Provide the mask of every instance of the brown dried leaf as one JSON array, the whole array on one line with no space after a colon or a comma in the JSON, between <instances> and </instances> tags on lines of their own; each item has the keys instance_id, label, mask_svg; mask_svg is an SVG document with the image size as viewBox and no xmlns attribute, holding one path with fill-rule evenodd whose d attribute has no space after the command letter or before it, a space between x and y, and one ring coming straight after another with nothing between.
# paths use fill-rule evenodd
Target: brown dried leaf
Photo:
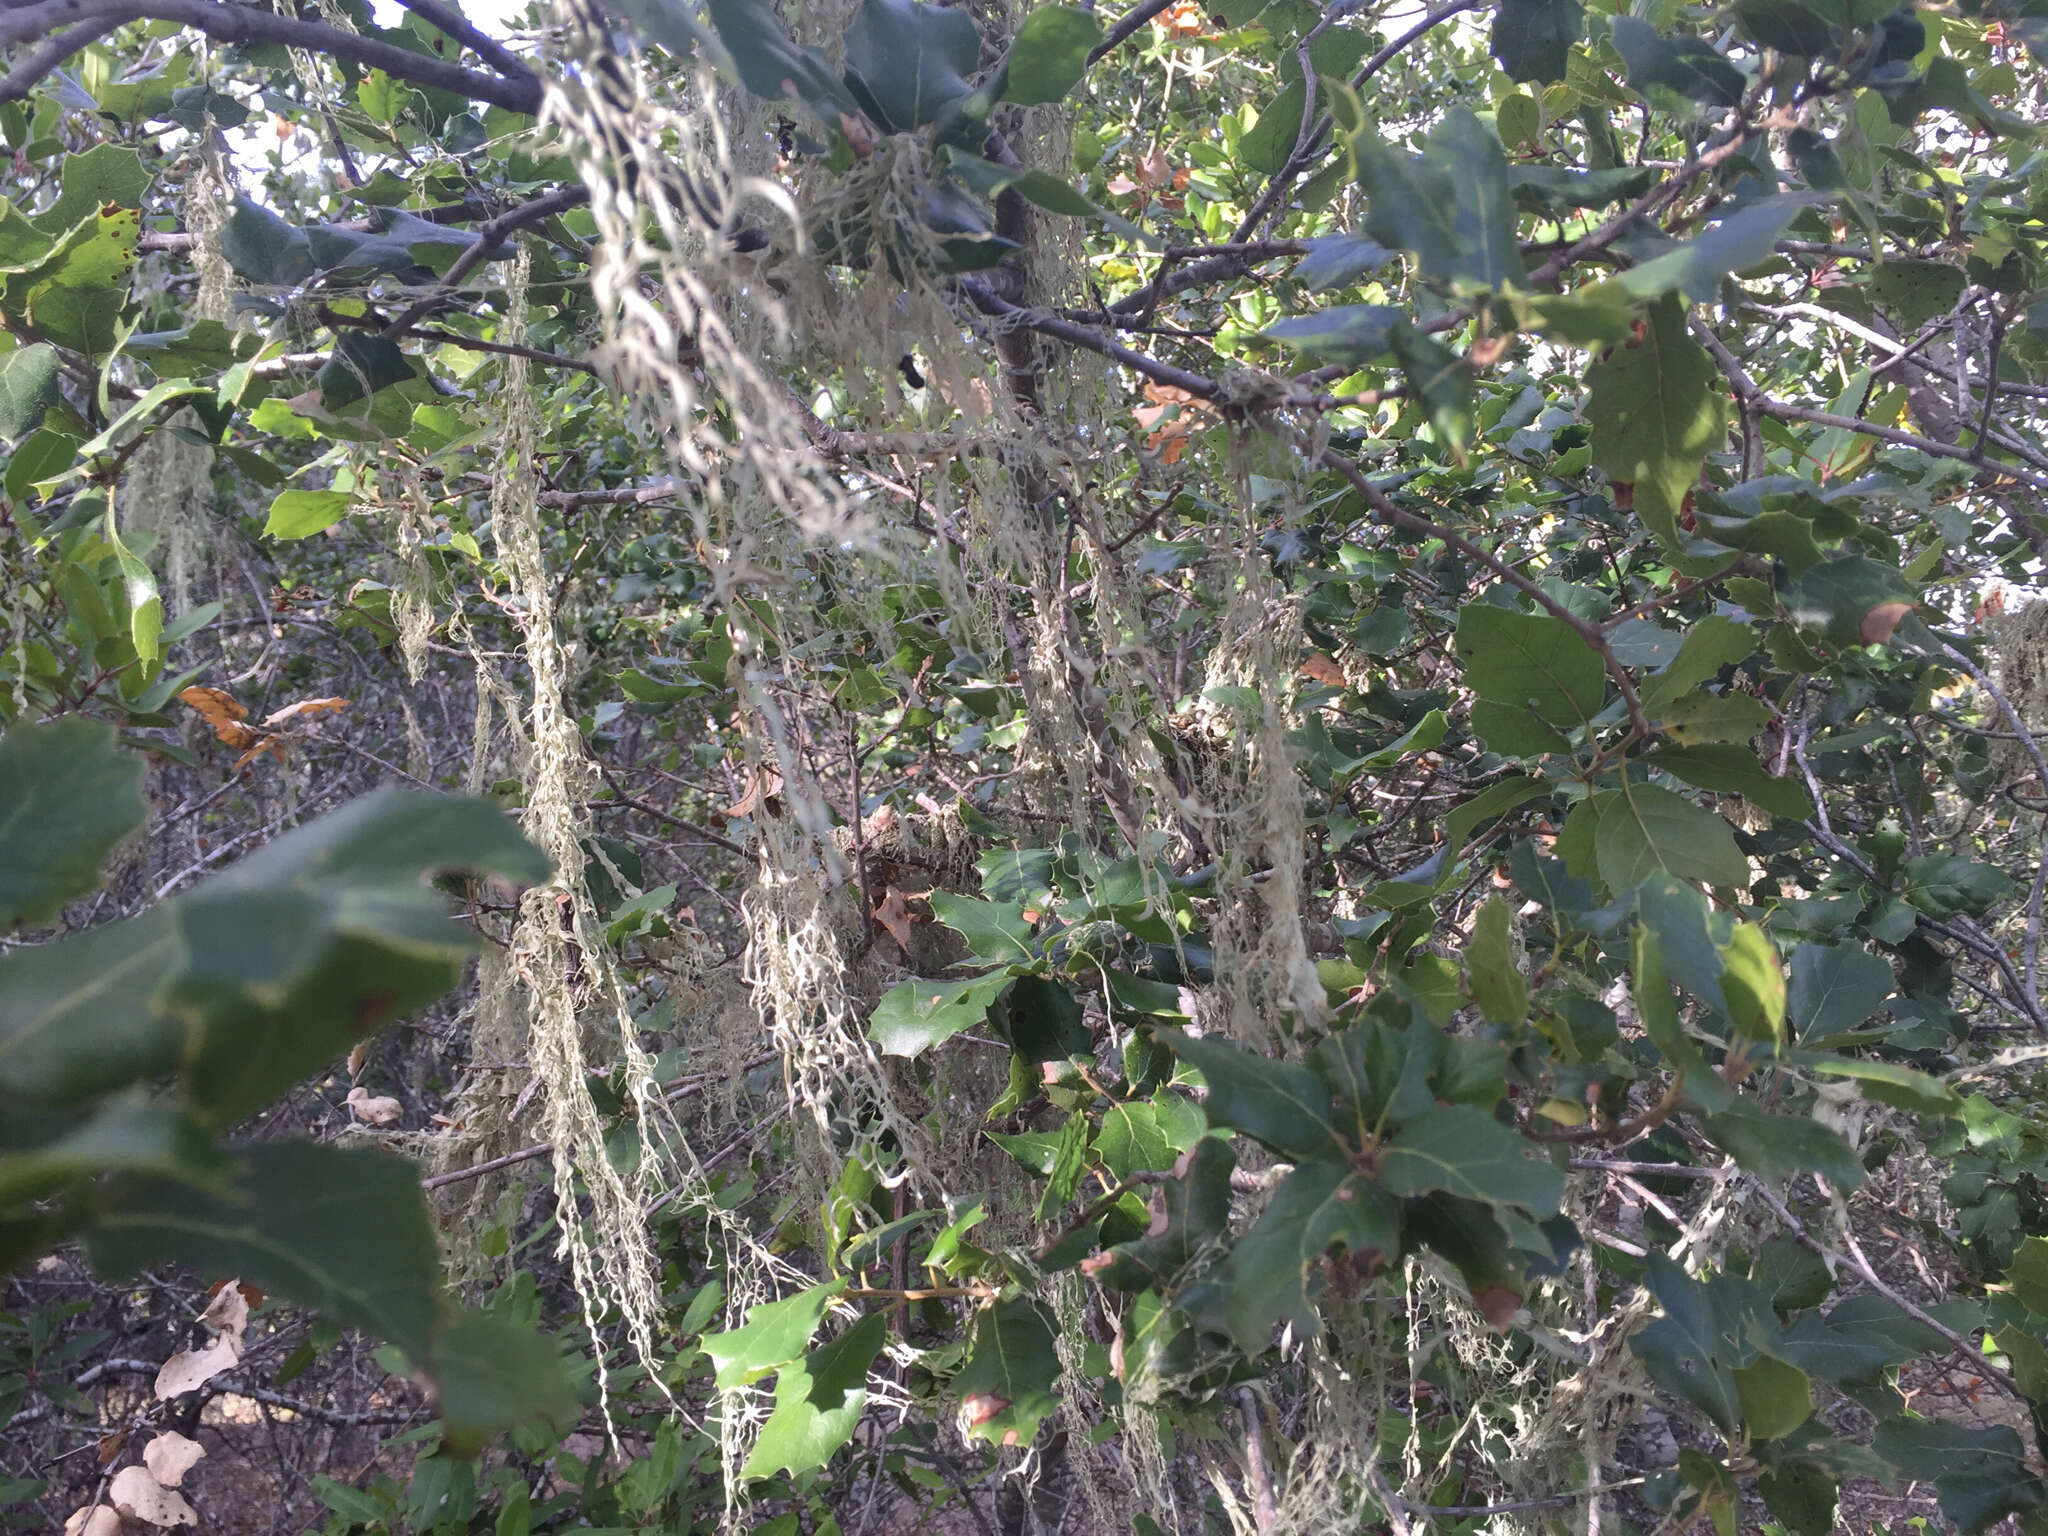
<instances>
[{"instance_id":1,"label":"brown dried leaf","mask_svg":"<svg viewBox=\"0 0 2048 1536\"><path fill-rule=\"evenodd\" d=\"M779 808L779 797L783 788L783 777L773 768L764 766L755 770L750 776L745 792L722 813L728 819L749 818L764 810L771 814Z\"/></svg>"},{"instance_id":2,"label":"brown dried leaf","mask_svg":"<svg viewBox=\"0 0 2048 1536\"><path fill-rule=\"evenodd\" d=\"M965 1395L961 1404L961 1415L964 1427L969 1428L982 1424L999 1415L1010 1406L1012 1400L997 1394L976 1394Z\"/></svg>"},{"instance_id":3,"label":"brown dried leaf","mask_svg":"<svg viewBox=\"0 0 2048 1536\"><path fill-rule=\"evenodd\" d=\"M127 1519L159 1527L197 1525L198 1517L189 1504L176 1492L163 1486L144 1466L130 1466L115 1474L108 1491L108 1498L120 1515Z\"/></svg>"},{"instance_id":4,"label":"brown dried leaf","mask_svg":"<svg viewBox=\"0 0 2048 1536\"><path fill-rule=\"evenodd\" d=\"M217 1284L210 1293L208 1304L200 1318L202 1324L228 1340L239 1357L244 1345L248 1318L252 1306L260 1302L263 1293L253 1287L243 1285L238 1279L230 1279Z\"/></svg>"},{"instance_id":5,"label":"brown dried leaf","mask_svg":"<svg viewBox=\"0 0 2048 1536\"><path fill-rule=\"evenodd\" d=\"M177 1488L194 1465L206 1456L206 1450L200 1443L174 1431L167 1431L156 1436L143 1450L143 1462L152 1476L166 1488Z\"/></svg>"},{"instance_id":6,"label":"brown dried leaf","mask_svg":"<svg viewBox=\"0 0 2048 1536\"><path fill-rule=\"evenodd\" d=\"M373 1096L364 1088L354 1087L344 1101L360 1121L375 1126L388 1126L402 1118L403 1106L397 1099L386 1096Z\"/></svg>"},{"instance_id":7,"label":"brown dried leaf","mask_svg":"<svg viewBox=\"0 0 2048 1536\"><path fill-rule=\"evenodd\" d=\"M1166 185L1171 178L1173 169L1163 148L1156 146L1138 159L1136 166L1139 181L1144 187L1157 188Z\"/></svg>"},{"instance_id":8,"label":"brown dried leaf","mask_svg":"<svg viewBox=\"0 0 2048 1536\"><path fill-rule=\"evenodd\" d=\"M160 1369L155 1379L154 1396L158 1401L167 1401L197 1389L239 1363L241 1351L238 1344L219 1336L201 1350L180 1352L171 1356Z\"/></svg>"},{"instance_id":9,"label":"brown dried leaf","mask_svg":"<svg viewBox=\"0 0 2048 1536\"><path fill-rule=\"evenodd\" d=\"M840 112L838 121L849 147L857 160L866 160L872 156L880 141L880 135L874 124L864 114Z\"/></svg>"},{"instance_id":10,"label":"brown dried leaf","mask_svg":"<svg viewBox=\"0 0 2048 1536\"><path fill-rule=\"evenodd\" d=\"M179 698L200 713L205 720L218 729L222 722L247 719L248 709L224 691L214 688L194 685L181 690Z\"/></svg>"},{"instance_id":11,"label":"brown dried leaf","mask_svg":"<svg viewBox=\"0 0 2048 1536\"><path fill-rule=\"evenodd\" d=\"M366 1040L357 1043L350 1051L347 1058L347 1069L352 1081L360 1076L366 1062L371 1042Z\"/></svg>"},{"instance_id":12,"label":"brown dried leaf","mask_svg":"<svg viewBox=\"0 0 2048 1536\"><path fill-rule=\"evenodd\" d=\"M875 922L894 938L900 949L907 953L912 939L915 919L909 911L904 893L897 887L889 886L871 914Z\"/></svg>"},{"instance_id":13,"label":"brown dried leaf","mask_svg":"<svg viewBox=\"0 0 2048 1536\"><path fill-rule=\"evenodd\" d=\"M104 1436L98 1444L97 1453L98 1464L103 1467L109 1465L120 1456L128 1440L130 1431L124 1428Z\"/></svg>"},{"instance_id":14,"label":"brown dried leaf","mask_svg":"<svg viewBox=\"0 0 2048 1536\"><path fill-rule=\"evenodd\" d=\"M1521 1305L1522 1296L1508 1286L1490 1285L1475 1291L1472 1298L1474 1304L1494 1330L1504 1332L1512 1325Z\"/></svg>"},{"instance_id":15,"label":"brown dried leaf","mask_svg":"<svg viewBox=\"0 0 2048 1536\"><path fill-rule=\"evenodd\" d=\"M302 700L287 706L266 717L263 725L274 727L296 718L324 713L338 712L349 707L351 700L339 697L330 697Z\"/></svg>"},{"instance_id":16,"label":"brown dried leaf","mask_svg":"<svg viewBox=\"0 0 2048 1536\"><path fill-rule=\"evenodd\" d=\"M1339 687L1348 686L1348 679L1341 665L1326 654L1318 651L1312 653L1302 661L1298 669L1300 675L1313 681Z\"/></svg>"},{"instance_id":17,"label":"brown dried leaf","mask_svg":"<svg viewBox=\"0 0 2048 1536\"><path fill-rule=\"evenodd\" d=\"M288 746L284 738L277 736L263 736L254 741L232 764L230 772L238 772L256 758L267 753L275 755L281 764L288 755ZM240 745L231 741L230 745ZM253 737L255 732L248 732Z\"/></svg>"},{"instance_id":18,"label":"brown dried leaf","mask_svg":"<svg viewBox=\"0 0 2048 1536\"><path fill-rule=\"evenodd\" d=\"M1865 613L1859 625L1859 637L1865 645L1888 643L1900 622L1915 609L1913 603L1894 601L1876 605Z\"/></svg>"}]
</instances>

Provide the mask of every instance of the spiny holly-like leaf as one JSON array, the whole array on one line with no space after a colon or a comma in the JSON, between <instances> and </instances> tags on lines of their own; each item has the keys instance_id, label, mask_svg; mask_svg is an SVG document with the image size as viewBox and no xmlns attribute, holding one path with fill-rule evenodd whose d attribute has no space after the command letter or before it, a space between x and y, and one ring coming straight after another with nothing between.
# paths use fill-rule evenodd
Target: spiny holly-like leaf
<instances>
[{"instance_id":1,"label":"spiny holly-like leaf","mask_svg":"<svg viewBox=\"0 0 2048 1536\"><path fill-rule=\"evenodd\" d=\"M1201 1072L1208 1086L1203 1108L1211 1124L1244 1132L1284 1155L1305 1158L1340 1147L1328 1090L1308 1068L1263 1057L1230 1041L1190 1035L1161 1027L1155 1036L1180 1058Z\"/></svg>"},{"instance_id":2,"label":"spiny holly-like leaf","mask_svg":"<svg viewBox=\"0 0 2048 1536\"><path fill-rule=\"evenodd\" d=\"M1467 1105L1438 1105L1407 1122L1382 1149L1379 1170L1382 1183L1396 1195L1411 1196L1440 1191L1487 1203L1519 1205L1545 1217L1556 1213L1563 1194L1564 1176L1558 1168L1542 1158L1536 1145L1483 1112Z\"/></svg>"},{"instance_id":3,"label":"spiny holly-like leaf","mask_svg":"<svg viewBox=\"0 0 2048 1536\"><path fill-rule=\"evenodd\" d=\"M1878 1425L1873 1442L1874 1449L1903 1476L1934 1484L1942 1514L1971 1536L2010 1514L2025 1514L2048 1504L2048 1490L2033 1471L2019 1433L2004 1424L1982 1429L1944 1420L1900 1419Z\"/></svg>"},{"instance_id":4,"label":"spiny holly-like leaf","mask_svg":"<svg viewBox=\"0 0 2048 1536\"><path fill-rule=\"evenodd\" d=\"M912 1057L964 1030L982 1022L1014 979L1006 969L950 983L913 978L897 984L884 994L870 1018L869 1036L884 1054Z\"/></svg>"},{"instance_id":5,"label":"spiny holly-like leaf","mask_svg":"<svg viewBox=\"0 0 2048 1536\"><path fill-rule=\"evenodd\" d=\"M1675 298L1665 298L1648 308L1640 335L1618 346L1588 370L1586 416L1593 428L1593 459L1612 479L1634 484L1634 509L1670 552L1685 550L1677 519L1686 494L1696 485L1706 454L1721 445L1726 430L1727 404L1712 357L1686 333L1685 307Z\"/></svg>"},{"instance_id":6,"label":"spiny holly-like leaf","mask_svg":"<svg viewBox=\"0 0 2048 1536\"><path fill-rule=\"evenodd\" d=\"M748 1478L764 1478L779 1473L801 1474L823 1465L852 1436L867 1401L867 1373L887 1336L888 1314L878 1310L798 1360L782 1366L777 1376L773 1408L741 1473Z\"/></svg>"},{"instance_id":7,"label":"spiny holly-like leaf","mask_svg":"<svg viewBox=\"0 0 2048 1536\"><path fill-rule=\"evenodd\" d=\"M1308 1160L1284 1179L1255 1223L1234 1246L1224 1272L1227 1283L1226 1315L1232 1336L1250 1354L1264 1348L1276 1323L1294 1323L1298 1334L1313 1334L1317 1325L1312 1303L1322 1284L1322 1263L1332 1245L1343 1244L1347 1262L1362 1276L1373 1274L1400 1255L1400 1208L1389 1194L1340 1160L1326 1157Z\"/></svg>"},{"instance_id":8,"label":"spiny holly-like leaf","mask_svg":"<svg viewBox=\"0 0 2048 1536\"><path fill-rule=\"evenodd\" d=\"M960 1395L962 1428L968 1437L1006 1446L1027 1445L1034 1439L1040 1423L1058 1407L1053 1392L1061 1371L1052 1317L1040 1303L1028 1297L1015 1297L977 1312L969 1337L966 1363L952 1384Z\"/></svg>"},{"instance_id":9,"label":"spiny holly-like leaf","mask_svg":"<svg viewBox=\"0 0 2048 1536\"><path fill-rule=\"evenodd\" d=\"M1212 1252L1228 1231L1231 1196L1230 1175L1236 1164L1235 1154L1225 1140L1205 1136L1175 1166L1175 1178L1156 1189L1152 1201L1152 1223L1146 1235L1083 1262L1082 1269L1108 1287L1128 1291L1150 1288L1168 1295L1192 1277L1191 1270L1201 1255Z\"/></svg>"},{"instance_id":10,"label":"spiny holly-like leaf","mask_svg":"<svg viewBox=\"0 0 2048 1536\"><path fill-rule=\"evenodd\" d=\"M120 749L112 727L76 715L44 724L15 723L0 741L0 929L17 922L39 923L55 915L67 901L98 887L100 866L113 847L142 823L149 809L142 795L143 765L138 755Z\"/></svg>"},{"instance_id":11,"label":"spiny holly-like leaf","mask_svg":"<svg viewBox=\"0 0 2048 1536\"><path fill-rule=\"evenodd\" d=\"M738 1329L705 1335L700 1346L714 1362L718 1387L727 1389L757 1381L803 1356L830 1303L850 1282L842 1278L812 1286L792 1297L748 1307L744 1324Z\"/></svg>"}]
</instances>

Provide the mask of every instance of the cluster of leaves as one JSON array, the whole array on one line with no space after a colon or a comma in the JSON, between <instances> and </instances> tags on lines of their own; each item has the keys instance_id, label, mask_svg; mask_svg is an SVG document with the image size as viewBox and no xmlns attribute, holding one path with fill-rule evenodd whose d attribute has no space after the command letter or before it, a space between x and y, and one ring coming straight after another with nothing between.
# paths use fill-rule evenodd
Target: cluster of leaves
<instances>
[{"instance_id":1,"label":"cluster of leaves","mask_svg":"<svg viewBox=\"0 0 2048 1536\"><path fill-rule=\"evenodd\" d=\"M1174 664L1098 673L1182 780L1284 703L1323 1009L1279 1010L1258 1050L1201 1029L1235 872L1131 830L1128 783L1101 766L1102 824L1030 838L1028 655L973 652L925 569L855 603L824 558L799 579L822 634L752 597L719 606L696 551L650 508L655 448L590 364L589 219L524 62L435 4L404 23L234 35L201 74L147 22L0 110L14 164L0 218L2 568L20 606L0 666L0 923L54 919L144 818L133 741L190 766L166 709L183 696L255 773L287 768L232 697L168 661L223 615L217 601L167 615L152 540L123 523L136 456L174 436L263 509L245 523L359 664L393 665L393 588L351 556L428 500L419 550L438 611L495 634L503 583L486 528L506 342L488 264L527 249L554 576L587 587L579 724L618 798L717 869L604 843L606 935L657 1033L684 887L729 904L753 823L781 813L768 773L737 789L736 627L843 761L853 833L946 791L982 854L972 895L863 859L854 924L907 958L863 1024L913 1089L963 1051L1005 1049L1005 1090L974 1110L1028 1187L1035 1248L976 1241L1004 1193L959 1187L944 1210L900 1210L894 1169L853 1159L819 1211L778 1207L771 1226L817 1279L720 1330L713 1258L673 1236L674 1369L632 1387L646 1407L774 1382L771 1413L739 1475L802 1519L828 1520L896 1316L896 1379L935 1412L878 1440L876 1473L932 1498L955 1494L945 1408L990 1457L1043 1436L1063 1380L1212 1440L1230 1386L1284 1376L1324 1320L1418 1264L1452 1277L1486 1325L1525 1343L1562 1275L1657 1303L1630 1352L1695 1436L1641 1495L1651 1508L1736 1529L1749 1485L1788 1530L1829 1531L1845 1479L1923 1480L1965 1531L2048 1507L2016 1430L1911 1413L1897 1373L1961 1348L2039 1423L2048 1412L2048 1136L2000 1044L2048 1028L2040 993L2039 798L1986 745L2023 736L1966 624L1991 582L2039 575L2048 330L2028 19L1778 0L1642 17L1566 0L1501 0L1484 30L1443 13L1395 37L1342 8L1250 0L1108 28L1089 10L1038 6L1007 36L970 8L865 0L841 38L812 40L759 0L631 0L658 83L705 62L793 119L781 145L830 215L763 256L940 285L988 358L1019 329L1112 360L1144 391L1131 420L1050 421L1076 462L1061 614L1025 614L1039 586L999 580L988 600L1073 645L1132 621L1104 592L1131 593ZM571 1414L532 1280L508 1279L485 1317L451 1310L414 1169L381 1153L223 1137L370 1032L449 989L467 954L426 876L545 874L495 806L387 793L294 832L193 891L0 960L0 1261L76 1238L111 1273L165 1260L253 1281L387 1338L437 1384L445 1436L411 1478L322 1488L337 1530L711 1523L725 1507L714 1441L669 1417L630 1465L556 1459L555 1494L460 1456L513 1420ZM170 159L248 121L258 101L347 172L345 193L284 171L232 206L221 241L247 323L195 318L149 263L179 249ZM1954 1230L1922 1229L1955 1295L1901 1298L1807 1192L1850 1200L1905 1145L1934 1159ZM1682 1270L1682 1223L1610 1242L1598 1193L1619 1149L1650 1149L1665 1207L1732 1185L1770 1206L1780 1235ZM1249 515L1270 594L1302 615L1299 672L1203 692ZM827 354L786 358L792 393L889 432L952 423L965 406L918 380L925 337L878 405ZM1073 223L1103 290L1034 308L996 280L1036 254L1016 200ZM841 465L856 490L973 478L889 445ZM920 166L912 225L881 231L865 167L885 150ZM1026 166L1010 146L1027 109L1058 105L1072 118L1072 166ZM1077 1275L1100 1301L1108 1336L1065 1342L1047 1298ZM285 45L323 49L331 97L290 64ZM1846 1103L1882 1132L1844 1135ZM1878 1427L1842 1434L1845 1400Z\"/></svg>"}]
</instances>

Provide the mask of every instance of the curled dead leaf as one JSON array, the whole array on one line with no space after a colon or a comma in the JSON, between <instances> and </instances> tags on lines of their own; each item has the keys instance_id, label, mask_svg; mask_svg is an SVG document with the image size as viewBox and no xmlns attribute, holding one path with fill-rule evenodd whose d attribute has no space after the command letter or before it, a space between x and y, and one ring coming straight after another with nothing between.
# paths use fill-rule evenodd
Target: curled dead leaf
<instances>
[{"instance_id":1,"label":"curled dead leaf","mask_svg":"<svg viewBox=\"0 0 2048 1536\"><path fill-rule=\"evenodd\" d=\"M397 1099L386 1096L374 1096L360 1086L351 1089L345 1101L358 1120L373 1126L388 1126L402 1118L403 1106Z\"/></svg>"},{"instance_id":2,"label":"curled dead leaf","mask_svg":"<svg viewBox=\"0 0 2048 1536\"><path fill-rule=\"evenodd\" d=\"M962 1428L970 1430L988 1422L1010 1407L1012 1400L997 1394L975 1393L963 1397L961 1405ZM1017 1439L1016 1431L1012 1430L1005 1435L1004 1444L1015 1444Z\"/></svg>"},{"instance_id":3,"label":"curled dead leaf","mask_svg":"<svg viewBox=\"0 0 2048 1536\"><path fill-rule=\"evenodd\" d=\"M218 740L237 750L251 747L263 739L260 732L244 723L248 714L248 709L223 690L195 685L181 690L179 698L195 710L214 731Z\"/></svg>"},{"instance_id":4,"label":"curled dead leaf","mask_svg":"<svg viewBox=\"0 0 2048 1536\"><path fill-rule=\"evenodd\" d=\"M167 1401L196 1389L239 1364L241 1349L225 1337L217 1337L200 1350L181 1351L167 1359L156 1376L153 1390L156 1400Z\"/></svg>"},{"instance_id":5,"label":"curled dead leaf","mask_svg":"<svg viewBox=\"0 0 2048 1536\"><path fill-rule=\"evenodd\" d=\"M143 1450L143 1463L152 1476L166 1488L177 1488L194 1465L207 1455L205 1448L196 1441L174 1431L168 1431L156 1436Z\"/></svg>"},{"instance_id":6,"label":"curled dead leaf","mask_svg":"<svg viewBox=\"0 0 2048 1536\"><path fill-rule=\"evenodd\" d=\"M1511 1326L1521 1306L1522 1296L1511 1288L1500 1285L1489 1285L1476 1290L1472 1297L1473 1303L1494 1330L1504 1332Z\"/></svg>"},{"instance_id":7,"label":"curled dead leaf","mask_svg":"<svg viewBox=\"0 0 2048 1536\"><path fill-rule=\"evenodd\" d=\"M97 1459L100 1466L108 1466L119 1457L125 1447L131 1432L125 1428L106 1435L100 1441L97 1448Z\"/></svg>"},{"instance_id":8,"label":"curled dead leaf","mask_svg":"<svg viewBox=\"0 0 2048 1536\"><path fill-rule=\"evenodd\" d=\"M274 727L294 719L326 713L336 713L349 707L351 700L339 697L329 697L302 700L281 708L265 718L264 725Z\"/></svg>"},{"instance_id":9,"label":"curled dead leaf","mask_svg":"<svg viewBox=\"0 0 2048 1536\"><path fill-rule=\"evenodd\" d=\"M907 953L913 936L913 926L916 920L909 911L904 893L897 887L889 886L871 913L876 924L887 931L903 952Z\"/></svg>"},{"instance_id":10,"label":"curled dead leaf","mask_svg":"<svg viewBox=\"0 0 2048 1536\"><path fill-rule=\"evenodd\" d=\"M1876 605L1867 611L1859 623L1859 639L1866 645L1888 643L1900 622L1914 610L1914 605L1908 602L1894 601Z\"/></svg>"},{"instance_id":11,"label":"curled dead leaf","mask_svg":"<svg viewBox=\"0 0 2048 1536\"><path fill-rule=\"evenodd\" d=\"M220 1282L209 1294L209 1302L199 1318L202 1324L228 1340L239 1355L243 1347L249 1314L253 1306L260 1304L263 1292L254 1287L245 1285L236 1278Z\"/></svg>"},{"instance_id":12,"label":"curled dead leaf","mask_svg":"<svg viewBox=\"0 0 2048 1536\"><path fill-rule=\"evenodd\" d=\"M1312 681L1338 687L1348 686L1348 679L1341 665L1325 653L1313 651L1299 666L1298 671L1300 675Z\"/></svg>"},{"instance_id":13,"label":"curled dead leaf","mask_svg":"<svg viewBox=\"0 0 2048 1536\"><path fill-rule=\"evenodd\" d=\"M872 156L879 143L880 135L874 124L862 113L851 113L841 112L838 119L841 130L856 159L865 160Z\"/></svg>"},{"instance_id":14,"label":"curled dead leaf","mask_svg":"<svg viewBox=\"0 0 2048 1536\"><path fill-rule=\"evenodd\" d=\"M160 1527L197 1525L197 1514L179 1493L163 1486L144 1466L130 1466L115 1474L108 1491L108 1499L123 1518Z\"/></svg>"},{"instance_id":15,"label":"curled dead leaf","mask_svg":"<svg viewBox=\"0 0 2048 1536\"><path fill-rule=\"evenodd\" d=\"M1172 177L1172 166L1163 148L1155 146L1137 160L1136 167L1139 181L1144 186L1156 188L1166 185Z\"/></svg>"}]
</instances>

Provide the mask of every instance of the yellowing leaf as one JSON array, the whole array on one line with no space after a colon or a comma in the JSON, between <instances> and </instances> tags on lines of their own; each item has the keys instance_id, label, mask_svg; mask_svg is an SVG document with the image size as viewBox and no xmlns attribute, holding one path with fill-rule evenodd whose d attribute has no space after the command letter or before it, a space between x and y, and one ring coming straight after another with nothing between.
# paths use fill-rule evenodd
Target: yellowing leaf
<instances>
[{"instance_id":1,"label":"yellowing leaf","mask_svg":"<svg viewBox=\"0 0 2048 1536\"><path fill-rule=\"evenodd\" d=\"M202 1444L174 1431L168 1431L156 1436L143 1450L143 1461L150 1474L165 1488L177 1488L193 1466L207 1454Z\"/></svg>"},{"instance_id":2,"label":"yellowing leaf","mask_svg":"<svg viewBox=\"0 0 2048 1536\"><path fill-rule=\"evenodd\" d=\"M130 1466L115 1474L108 1491L108 1498L120 1515L126 1519L157 1527L197 1526L197 1514L176 1491L163 1486L144 1466Z\"/></svg>"}]
</instances>

